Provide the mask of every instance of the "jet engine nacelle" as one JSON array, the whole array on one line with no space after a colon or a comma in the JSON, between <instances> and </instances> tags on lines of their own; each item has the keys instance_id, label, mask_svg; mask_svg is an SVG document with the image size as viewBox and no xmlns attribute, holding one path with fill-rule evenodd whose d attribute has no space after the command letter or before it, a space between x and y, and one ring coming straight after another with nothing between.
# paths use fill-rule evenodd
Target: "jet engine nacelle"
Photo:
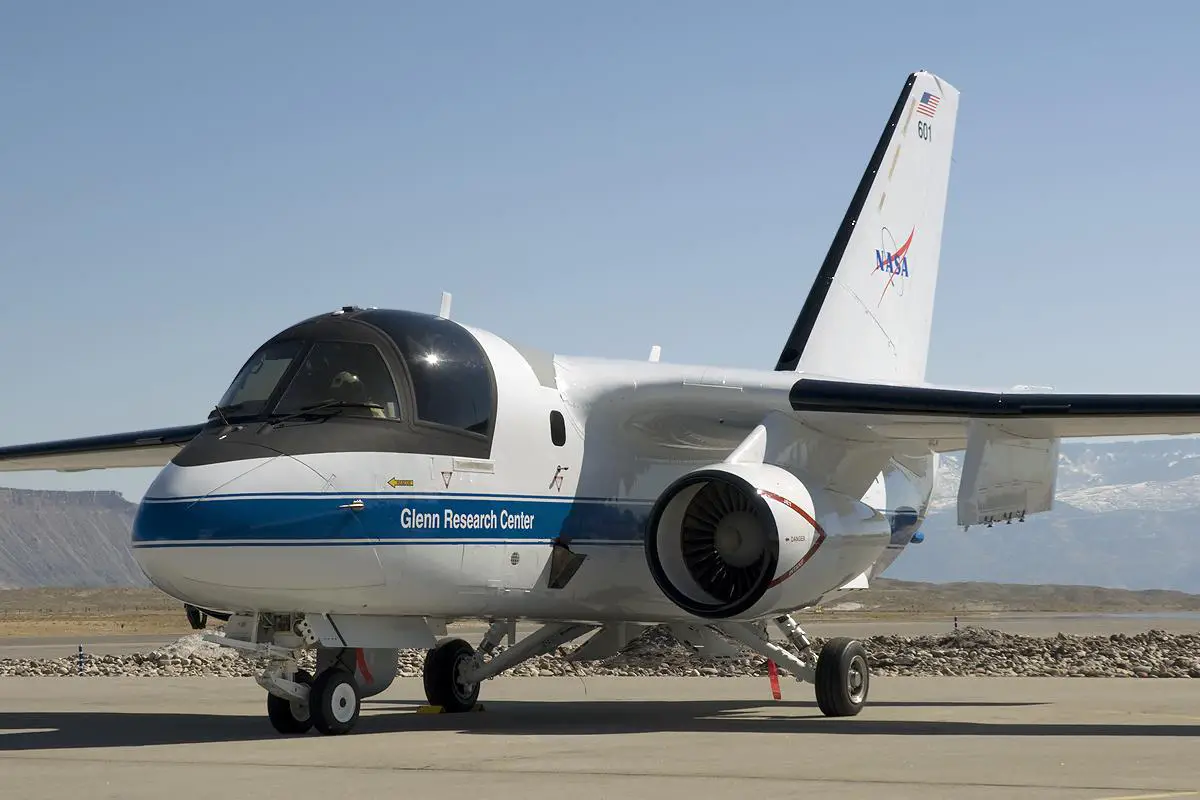
<instances>
[{"instance_id":1,"label":"jet engine nacelle","mask_svg":"<svg viewBox=\"0 0 1200 800\"><path fill-rule=\"evenodd\" d=\"M811 587L801 590L788 582L811 558L826 536L817 521L812 495L795 475L781 468L766 464L720 463L685 474L665 489L651 510L646 541L646 555L650 571L661 590L679 607L699 617L718 619L751 618L793 610L810 600Z\"/></svg>"}]
</instances>

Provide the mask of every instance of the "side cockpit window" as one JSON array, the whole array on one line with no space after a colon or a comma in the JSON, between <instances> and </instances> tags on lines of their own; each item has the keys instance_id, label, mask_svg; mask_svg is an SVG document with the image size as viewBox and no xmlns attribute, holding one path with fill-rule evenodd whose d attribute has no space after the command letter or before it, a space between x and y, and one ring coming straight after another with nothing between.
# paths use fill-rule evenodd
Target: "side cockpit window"
<instances>
[{"instance_id":1,"label":"side cockpit window","mask_svg":"<svg viewBox=\"0 0 1200 800\"><path fill-rule=\"evenodd\" d=\"M416 415L419 420L485 435L490 432L494 402L493 380L486 354L469 331L452 321L420 314L396 311L369 310L358 318L382 330L396 343L407 365L416 402Z\"/></svg>"},{"instance_id":2,"label":"side cockpit window","mask_svg":"<svg viewBox=\"0 0 1200 800\"><path fill-rule=\"evenodd\" d=\"M220 410L226 417L255 416L263 412L267 403L278 384L294 361L304 349L304 343L299 341L281 341L266 345L254 354L242 368L218 404Z\"/></svg>"},{"instance_id":3,"label":"side cockpit window","mask_svg":"<svg viewBox=\"0 0 1200 800\"><path fill-rule=\"evenodd\" d=\"M401 415L395 384L379 351L371 344L345 342L316 342L273 411L277 415L288 415L323 407L342 407L347 415L367 416L386 419L399 419Z\"/></svg>"}]
</instances>

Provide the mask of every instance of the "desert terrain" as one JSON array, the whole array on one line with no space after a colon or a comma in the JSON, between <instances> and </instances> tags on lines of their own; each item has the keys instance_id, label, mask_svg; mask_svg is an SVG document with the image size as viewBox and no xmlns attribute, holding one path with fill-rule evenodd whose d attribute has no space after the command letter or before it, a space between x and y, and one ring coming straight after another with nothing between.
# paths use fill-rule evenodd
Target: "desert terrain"
<instances>
[{"instance_id":1,"label":"desert terrain","mask_svg":"<svg viewBox=\"0 0 1200 800\"><path fill-rule=\"evenodd\" d=\"M973 583L934 584L881 579L869 590L843 598L837 603L803 615L822 627L832 623L938 623L957 616L962 624L991 623L1001 619L1049 615L1063 628L1063 615L1137 615L1141 617L1196 617L1194 627L1200 627L1200 595L1158 590L1132 591L1095 587ZM181 603L155 588L36 588L0 590L0 637L86 637L126 635L182 636L190 632Z\"/></svg>"}]
</instances>

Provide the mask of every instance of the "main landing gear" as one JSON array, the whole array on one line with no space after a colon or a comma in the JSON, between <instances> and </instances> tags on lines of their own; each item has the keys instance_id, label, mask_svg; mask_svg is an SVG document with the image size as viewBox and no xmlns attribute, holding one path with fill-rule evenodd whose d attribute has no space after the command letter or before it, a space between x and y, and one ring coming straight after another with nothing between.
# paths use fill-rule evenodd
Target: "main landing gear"
<instances>
[{"instance_id":1,"label":"main landing gear","mask_svg":"<svg viewBox=\"0 0 1200 800\"><path fill-rule=\"evenodd\" d=\"M832 638L816 653L809 638L790 616L784 615L773 620L797 649L798 654L771 641L763 623L726 623L709 626L714 630L738 641L780 664L798 680L814 684L817 705L824 715L834 717L855 716L865 707L869 690L870 674L866 650L859 641L849 638ZM481 682L529 659L546 653L591 631L596 626L580 624L548 624L497 655L490 656L510 628L505 622L492 624L477 651L462 639L445 640L429 651L425 660L423 676L427 701L445 712L468 712L477 706Z\"/></svg>"},{"instance_id":2,"label":"main landing gear","mask_svg":"<svg viewBox=\"0 0 1200 800\"><path fill-rule=\"evenodd\" d=\"M855 716L865 707L869 689L870 675L867 655L864 647L859 641L849 638L834 638L824 644L819 655L815 653L808 636L790 616L784 615L773 620L800 653L795 653L771 641L764 624L729 623L712 626L717 630L735 639L784 667L798 680L814 684L818 707L824 715L834 717Z\"/></svg>"},{"instance_id":3,"label":"main landing gear","mask_svg":"<svg viewBox=\"0 0 1200 800\"><path fill-rule=\"evenodd\" d=\"M597 626L584 624L548 624L496 655L491 655L502 640L512 629L508 622L495 622L490 626L477 650L462 639L445 639L427 653L423 669L423 680L426 697L430 705L449 713L472 711L476 706L482 682L530 659L547 653L593 630Z\"/></svg>"}]
</instances>

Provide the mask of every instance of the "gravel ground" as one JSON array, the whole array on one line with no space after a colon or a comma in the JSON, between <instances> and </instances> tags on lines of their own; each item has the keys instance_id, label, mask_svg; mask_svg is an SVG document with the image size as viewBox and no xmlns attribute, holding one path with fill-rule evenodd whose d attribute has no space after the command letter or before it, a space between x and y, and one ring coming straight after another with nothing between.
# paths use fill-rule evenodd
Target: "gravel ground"
<instances>
[{"instance_id":1,"label":"gravel ground","mask_svg":"<svg viewBox=\"0 0 1200 800\"><path fill-rule=\"evenodd\" d=\"M1177 634L1154 630L1135 635L1083 636L1059 634L1052 637L1023 636L989 629L969 627L941 636L874 636L864 640L874 674L913 676L1014 676L1200 678L1200 634ZM250 677L260 669L263 662L205 641L197 634L184 637L166 647L130 655L84 656L82 670L78 658L0 660L0 676L109 676L142 677L169 676ZM616 655L600 661L571 662L566 658L571 648L530 660L505 674L520 676L699 676L732 677L766 675L766 659L749 651L735 658L702 659L676 640L666 628L651 628ZM398 677L420 677L425 651L404 649L398 656ZM311 668L313 655L309 650L300 663ZM821 647L821 639L814 637L815 647Z\"/></svg>"}]
</instances>

